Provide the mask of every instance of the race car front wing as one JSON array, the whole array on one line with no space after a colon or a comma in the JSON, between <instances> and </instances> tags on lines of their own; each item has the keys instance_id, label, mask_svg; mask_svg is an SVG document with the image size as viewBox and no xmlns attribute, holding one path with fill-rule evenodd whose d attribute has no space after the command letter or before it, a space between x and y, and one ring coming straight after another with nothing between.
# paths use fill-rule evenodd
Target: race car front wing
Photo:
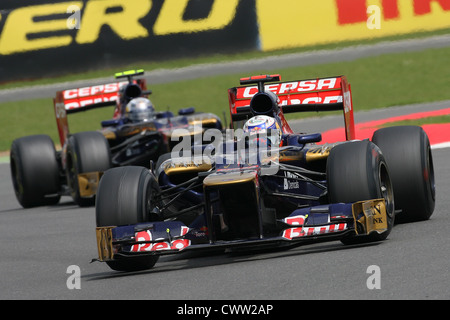
<instances>
[{"instance_id":1,"label":"race car front wing","mask_svg":"<svg viewBox=\"0 0 450 320\"><path fill-rule=\"evenodd\" d=\"M347 204L342 203L317 206L295 210L291 215L278 221L284 227L278 236L247 239L213 241L208 233L208 229L204 226L200 228L191 228L178 221L167 221L143 223L129 226L112 226L96 228L98 255L98 261L110 261L119 257L127 257L139 255L159 255L179 253L188 250L196 250L245 247L253 247L275 245L283 243L298 245L324 241L338 240L348 236L365 236L374 232L381 233L388 230L385 199L374 199Z\"/></svg>"}]
</instances>

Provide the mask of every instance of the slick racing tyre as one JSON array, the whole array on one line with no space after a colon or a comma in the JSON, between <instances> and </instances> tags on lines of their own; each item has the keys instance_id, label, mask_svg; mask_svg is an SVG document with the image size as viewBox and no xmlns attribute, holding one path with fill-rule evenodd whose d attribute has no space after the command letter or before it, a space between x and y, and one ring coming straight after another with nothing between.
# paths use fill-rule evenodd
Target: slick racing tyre
<instances>
[{"instance_id":1,"label":"slick racing tyre","mask_svg":"<svg viewBox=\"0 0 450 320\"><path fill-rule=\"evenodd\" d=\"M162 163L171 158L171 153L166 153L159 156L159 157L154 168L155 170L153 171L157 172Z\"/></svg>"},{"instance_id":2,"label":"slick racing tyre","mask_svg":"<svg viewBox=\"0 0 450 320\"><path fill-rule=\"evenodd\" d=\"M396 210L401 211L396 217L396 222L408 222L425 220L429 219L434 210L435 204L435 186L433 162L432 154L428 137L424 130L420 127L416 126L396 126L377 130L374 134L372 140L381 150L387 162L389 169L394 191L395 204Z\"/></svg>"},{"instance_id":3,"label":"slick racing tyre","mask_svg":"<svg viewBox=\"0 0 450 320\"><path fill-rule=\"evenodd\" d=\"M327 161L327 171L328 191L330 203L349 203L373 199L385 198L386 204L387 223L388 227L386 231L381 234L374 232L366 236L359 236L342 239L343 244L350 244L377 241L386 239L392 229L394 222L394 196L388 169L385 159L379 148L374 143L367 141L360 141L344 143L336 146L331 151Z\"/></svg>"},{"instance_id":4,"label":"slick racing tyre","mask_svg":"<svg viewBox=\"0 0 450 320\"><path fill-rule=\"evenodd\" d=\"M111 169L105 172L100 182L97 194L96 207L96 221L97 227L131 225L143 222L147 222L160 220L155 212L155 197L159 191L159 187L153 174L145 167L128 166ZM106 262L112 270L123 271L133 271L149 269L157 262L159 256L147 256L129 257Z\"/></svg>"},{"instance_id":5,"label":"slick racing tyre","mask_svg":"<svg viewBox=\"0 0 450 320\"><path fill-rule=\"evenodd\" d=\"M100 132L93 131L91 132L84 132L76 133L69 137L66 156L66 171L67 183L69 187L72 198L79 206L93 206L95 203L95 197L85 198L81 197L79 187L78 178L78 174L93 172L103 172L107 170L111 167L111 159L109 146L107 140Z\"/></svg>"},{"instance_id":6,"label":"slick racing tyre","mask_svg":"<svg viewBox=\"0 0 450 320\"><path fill-rule=\"evenodd\" d=\"M13 141L11 148L10 159L10 166L13 185L17 199L23 208L55 204L59 202L60 181L59 168L54 144L50 137L43 135L35 135L20 138Z\"/></svg>"}]
</instances>

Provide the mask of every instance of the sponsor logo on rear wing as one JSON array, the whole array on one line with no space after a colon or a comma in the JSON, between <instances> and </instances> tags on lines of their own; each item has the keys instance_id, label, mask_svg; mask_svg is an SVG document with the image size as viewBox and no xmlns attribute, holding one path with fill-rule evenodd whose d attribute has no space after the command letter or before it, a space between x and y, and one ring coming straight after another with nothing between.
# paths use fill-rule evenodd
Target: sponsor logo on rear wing
<instances>
[{"instance_id":1,"label":"sponsor logo on rear wing","mask_svg":"<svg viewBox=\"0 0 450 320\"><path fill-rule=\"evenodd\" d=\"M66 90L62 91L62 101L57 101L60 103L64 103L64 108L68 114L86 110L92 108L106 106L115 105L119 97L119 92L122 87L132 83L136 84L141 88L142 92L146 91L146 83L145 79L141 79L133 80L133 77L139 76L144 74L143 68L138 70L130 70L114 74L116 79L126 78L127 81L116 82Z\"/></svg>"},{"instance_id":2,"label":"sponsor logo on rear wing","mask_svg":"<svg viewBox=\"0 0 450 320\"><path fill-rule=\"evenodd\" d=\"M94 105L115 105L118 98L118 93L121 86L129 84L126 80L122 82L112 83L88 87L73 89L62 91L62 96L65 109L68 114L73 113L79 111L83 111Z\"/></svg>"},{"instance_id":3,"label":"sponsor logo on rear wing","mask_svg":"<svg viewBox=\"0 0 450 320\"><path fill-rule=\"evenodd\" d=\"M121 86L129 82L120 82L118 83L112 83L88 87L58 91L54 100L54 108L57 125L61 146L63 146L69 134L69 128L67 115L72 113L84 111L94 108L116 105L119 96L118 93Z\"/></svg>"},{"instance_id":4,"label":"sponsor logo on rear wing","mask_svg":"<svg viewBox=\"0 0 450 320\"><path fill-rule=\"evenodd\" d=\"M298 112L318 111L330 111L343 110L344 116L347 140L355 139L353 111L351 88L345 76L321 78L306 80L290 81L265 84L264 87L265 91L270 91L276 94L279 100L278 103L282 110L283 114ZM252 98L258 91L258 86L243 86L232 88L228 90L231 116L231 121L242 120L250 116L250 110L249 106Z\"/></svg>"}]
</instances>

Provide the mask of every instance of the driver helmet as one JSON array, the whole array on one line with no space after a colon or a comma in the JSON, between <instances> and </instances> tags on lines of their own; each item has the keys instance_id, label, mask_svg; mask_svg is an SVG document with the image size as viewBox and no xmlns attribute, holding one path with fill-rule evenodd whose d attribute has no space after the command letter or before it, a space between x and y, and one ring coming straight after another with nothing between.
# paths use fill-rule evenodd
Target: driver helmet
<instances>
[{"instance_id":1,"label":"driver helmet","mask_svg":"<svg viewBox=\"0 0 450 320\"><path fill-rule=\"evenodd\" d=\"M126 116L130 121L135 122L140 122L149 121L155 118L155 110L152 103L149 99L140 97L141 98L136 98L131 100L127 105L125 111Z\"/></svg>"},{"instance_id":2,"label":"driver helmet","mask_svg":"<svg viewBox=\"0 0 450 320\"><path fill-rule=\"evenodd\" d=\"M251 118L245 123L243 129L244 133L249 133L250 137L254 134L267 133L267 138L272 146L279 146L281 141L281 130L279 130L279 126L275 119L271 117L263 115L259 115ZM272 130L277 131L276 138L273 134L273 132L269 132ZM262 138L257 138L260 139Z\"/></svg>"}]
</instances>

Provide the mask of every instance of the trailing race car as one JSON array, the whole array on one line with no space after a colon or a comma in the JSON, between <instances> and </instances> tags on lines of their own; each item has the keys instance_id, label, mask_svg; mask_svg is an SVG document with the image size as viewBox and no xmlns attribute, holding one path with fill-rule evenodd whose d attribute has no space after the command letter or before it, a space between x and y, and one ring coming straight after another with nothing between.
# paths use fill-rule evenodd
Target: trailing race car
<instances>
[{"instance_id":1,"label":"trailing race car","mask_svg":"<svg viewBox=\"0 0 450 320\"><path fill-rule=\"evenodd\" d=\"M372 140L358 141L355 137L351 89L345 76L301 81L280 82L280 75L252 77L241 79L241 87L228 89L232 124L235 130L230 139L201 146L201 156L197 156L200 146L191 147L193 157L181 157L176 153L161 157L155 170L134 166L111 169L106 172L100 182L96 205L96 230L99 261L104 261L114 270L129 271L151 268L161 255L196 250L219 248L257 248L276 245L298 245L320 241L340 240L345 244L379 241L387 238L392 229L396 215L404 221L427 220L435 208L435 190L433 164L429 141L425 132L419 127L393 127L376 131ZM346 130L346 141L332 144L317 144L322 140L319 133L311 134L293 133L283 114L313 110L343 110Z\"/></svg>"},{"instance_id":2,"label":"trailing race car","mask_svg":"<svg viewBox=\"0 0 450 320\"><path fill-rule=\"evenodd\" d=\"M156 161L160 155L169 152L173 146L171 136L174 129L185 128L189 135L200 135L196 127L223 129L220 118L210 113L196 113L194 108L181 109L176 117L169 111L157 112L147 97L151 92L146 90L146 79L132 80L134 76L142 75L144 70L131 71L116 74L116 79L127 78L127 81L106 84L57 92L54 102L54 106L61 148L58 152L51 138L45 135L36 135L19 138L12 142L10 157L10 163L13 184L18 201L24 208L58 203L62 195L70 195L79 206L93 205L99 180L104 171L113 167L136 165L150 167L151 161ZM71 134L69 130L67 115L105 106L115 106L113 118L102 122L102 130L83 132Z\"/></svg>"}]
</instances>

